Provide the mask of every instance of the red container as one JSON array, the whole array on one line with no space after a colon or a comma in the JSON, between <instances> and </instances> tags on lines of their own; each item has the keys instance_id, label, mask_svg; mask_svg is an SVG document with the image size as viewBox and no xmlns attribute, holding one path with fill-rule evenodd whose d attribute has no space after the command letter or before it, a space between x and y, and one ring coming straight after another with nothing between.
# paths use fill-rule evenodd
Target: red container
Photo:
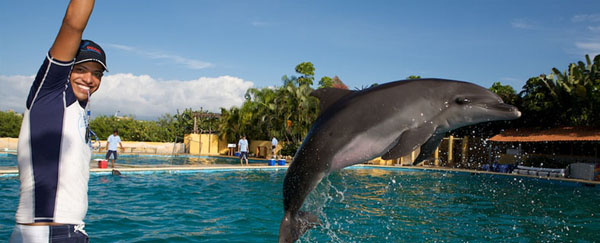
<instances>
[{"instance_id":1,"label":"red container","mask_svg":"<svg viewBox=\"0 0 600 243\"><path fill-rule=\"evenodd\" d=\"M107 168L108 162L107 160L102 160L98 161L98 168Z\"/></svg>"}]
</instances>

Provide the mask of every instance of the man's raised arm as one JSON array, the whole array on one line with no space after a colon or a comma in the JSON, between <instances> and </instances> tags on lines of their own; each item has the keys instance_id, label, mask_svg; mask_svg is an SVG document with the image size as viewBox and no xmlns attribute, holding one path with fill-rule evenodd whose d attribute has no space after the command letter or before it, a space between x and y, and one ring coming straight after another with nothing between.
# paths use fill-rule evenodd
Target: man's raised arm
<instances>
[{"instance_id":1,"label":"man's raised arm","mask_svg":"<svg viewBox=\"0 0 600 243\"><path fill-rule=\"evenodd\" d=\"M50 50L50 53L52 57L61 61L70 61L74 59L77 53L81 41L82 35L93 9L95 0L71 0L68 7L59 32Z\"/></svg>"}]
</instances>

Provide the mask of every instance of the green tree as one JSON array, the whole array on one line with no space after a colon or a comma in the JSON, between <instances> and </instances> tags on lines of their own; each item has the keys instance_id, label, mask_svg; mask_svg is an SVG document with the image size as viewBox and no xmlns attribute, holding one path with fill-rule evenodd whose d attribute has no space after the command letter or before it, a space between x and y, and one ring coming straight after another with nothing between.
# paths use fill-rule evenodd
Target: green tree
<instances>
[{"instance_id":1,"label":"green tree","mask_svg":"<svg viewBox=\"0 0 600 243\"><path fill-rule=\"evenodd\" d=\"M298 77L297 79L297 77L292 75L292 76L283 75L281 79L283 86L286 86L292 84L297 84Z\"/></svg>"},{"instance_id":2,"label":"green tree","mask_svg":"<svg viewBox=\"0 0 600 243\"><path fill-rule=\"evenodd\" d=\"M543 74L537 77L530 78L523 87L523 89L520 93L523 102L522 106L524 113L524 120L531 125L536 124L540 126L600 126L600 120L600 74L599 70L600 66L600 55L596 56L593 61L586 55L586 63L581 62L569 64L568 69L562 72L555 68L552 69L552 73L548 75Z\"/></svg>"},{"instance_id":3,"label":"green tree","mask_svg":"<svg viewBox=\"0 0 600 243\"><path fill-rule=\"evenodd\" d=\"M313 85L314 77L314 73L315 69L312 63L310 62L302 62L295 67L295 71L303 76L298 77L297 82L298 85L306 85L311 86Z\"/></svg>"},{"instance_id":4,"label":"green tree","mask_svg":"<svg viewBox=\"0 0 600 243\"><path fill-rule=\"evenodd\" d=\"M165 114L155 121L135 120L133 116L116 117L114 116L98 116L90 122L90 127L97 135L100 139L105 140L116 128L123 140L134 141L167 142L182 142L185 135L193 132L194 120L194 115L199 114L197 121L197 126L200 131L216 131L218 124L218 116L203 110L195 111L189 108L180 113L179 109L175 115Z\"/></svg>"},{"instance_id":5,"label":"green tree","mask_svg":"<svg viewBox=\"0 0 600 243\"><path fill-rule=\"evenodd\" d=\"M319 82L319 88L324 88L331 87L333 86L333 82L332 78L328 77L329 76L323 76Z\"/></svg>"},{"instance_id":6,"label":"green tree","mask_svg":"<svg viewBox=\"0 0 600 243\"><path fill-rule=\"evenodd\" d=\"M287 92L284 92L285 97L283 105L286 109L285 114L286 121L291 121L287 124L286 133L289 142L300 143L312 125L318 114L318 100L314 97L310 96L310 93L314 90L307 85L301 85L299 86L289 86L285 87Z\"/></svg>"},{"instance_id":7,"label":"green tree","mask_svg":"<svg viewBox=\"0 0 600 243\"><path fill-rule=\"evenodd\" d=\"M284 75L282 79L283 85L277 88L250 88L245 95L245 102L239 107L233 107L229 109L222 108L218 126L219 130L219 136L233 142L242 135L246 135L250 140L254 139L267 140L273 135L291 144L291 148L298 145L307 133L318 114L318 100L309 94L313 91L311 87L314 76L314 67L309 61L296 66L296 71L303 76L297 77ZM323 84L327 83L328 78L324 77L320 83Z\"/></svg>"},{"instance_id":8,"label":"green tree","mask_svg":"<svg viewBox=\"0 0 600 243\"><path fill-rule=\"evenodd\" d=\"M504 102L508 104L517 105L520 97L517 94L512 86L508 85L503 85L499 82L494 82L492 86L491 85L490 90L498 95Z\"/></svg>"},{"instance_id":9,"label":"green tree","mask_svg":"<svg viewBox=\"0 0 600 243\"><path fill-rule=\"evenodd\" d=\"M410 80L411 79L421 79L421 76L417 75L411 75L406 78L408 79Z\"/></svg>"},{"instance_id":10,"label":"green tree","mask_svg":"<svg viewBox=\"0 0 600 243\"><path fill-rule=\"evenodd\" d=\"M221 108L221 116L219 120L218 126L219 136L222 139L226 139L230 143L234 143L238 140L236 140L241 133L241 126L239 116L240 118L240 114L239 108L235 107L231 107L230 109Z\"/></svg>"},{"instance_id":11,"label":"green tree","mask_svg":"<svg viewBox=\"0 0 600 243\"><path fill-rule=\"evenodd\" d=\"M17 138L19 135L21 124L23 119L22 115L11 111L0 111L0 137L8 137Z\"/></svg>"}]
</instances>

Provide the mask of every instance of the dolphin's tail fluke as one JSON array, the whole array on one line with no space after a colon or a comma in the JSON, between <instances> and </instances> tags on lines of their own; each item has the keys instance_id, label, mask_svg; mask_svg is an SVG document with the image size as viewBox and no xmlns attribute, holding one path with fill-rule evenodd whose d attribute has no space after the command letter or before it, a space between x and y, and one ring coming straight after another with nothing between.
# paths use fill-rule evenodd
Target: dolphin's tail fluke
<instances>
[{"instance_id":1,"label":"dolphin's tail fluke","mask_svg":"<svg viewBox=\"0 0 600 243\"><path fill-rule=\"evenodd\" d=\"M286 212L282 221L280 225L279 236L279 243L289 243L294 242L300 237L308 230L318 224L320 224L318 217L313 214L303 211L299 211L296 215L292 215L288 212Z\"/></svg>"}]
</instances>

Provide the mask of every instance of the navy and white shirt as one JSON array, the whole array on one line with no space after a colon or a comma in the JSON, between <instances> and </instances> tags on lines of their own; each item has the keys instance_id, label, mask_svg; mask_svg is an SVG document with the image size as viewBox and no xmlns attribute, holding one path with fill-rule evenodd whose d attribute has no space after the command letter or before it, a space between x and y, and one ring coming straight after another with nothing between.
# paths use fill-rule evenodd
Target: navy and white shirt
<instances>
[{"instance_id":1,"label":"navy and white shirt","mask_svg":"<svg viewBox=\"0 0 600 243\"><path fill-rule=\"evenodd\" d=\"M77 100L73 92L69 79L74 62L62 62L54 59L48 54L37 74L30 91L27 101L19 137L18 150L18 164L20 180L20 198L15 221L22 224L38 222L52 222L68 224L82 224L87 211L88 203L87 197L91 151L86 142L85 105Z\"/></svg>"}]
</instances>

